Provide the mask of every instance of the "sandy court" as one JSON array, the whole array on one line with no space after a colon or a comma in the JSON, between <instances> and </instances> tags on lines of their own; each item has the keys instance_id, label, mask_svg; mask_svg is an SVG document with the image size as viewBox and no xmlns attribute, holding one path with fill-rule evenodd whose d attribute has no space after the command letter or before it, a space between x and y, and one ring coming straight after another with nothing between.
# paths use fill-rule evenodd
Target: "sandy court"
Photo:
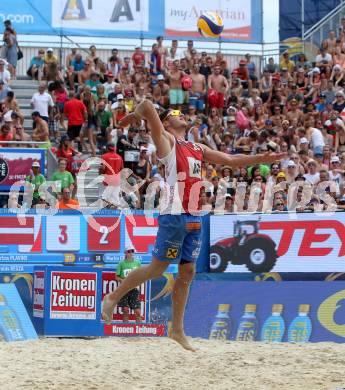
<instances>
[{"instance_id":1,"label":"sandy court","mask_svg":"<svg viewBox=\"0 0 345 390\"><path fill-rule=\"evenodd\" d=\"M182 350L178 345L167 339L125 339L121 338L85 339L57 339L49 338L35 342L1 343L0 354L0 377L1 389L117 389L215 389L219 390L226 389L246 390L259 389L299 389L308 390L327 389L332 390L345 385L345 345L328 343L310 344L304 345L227 342L226 343L197 339L192 341L199 351L193 353Z\"/></svg>"}]
</instances>

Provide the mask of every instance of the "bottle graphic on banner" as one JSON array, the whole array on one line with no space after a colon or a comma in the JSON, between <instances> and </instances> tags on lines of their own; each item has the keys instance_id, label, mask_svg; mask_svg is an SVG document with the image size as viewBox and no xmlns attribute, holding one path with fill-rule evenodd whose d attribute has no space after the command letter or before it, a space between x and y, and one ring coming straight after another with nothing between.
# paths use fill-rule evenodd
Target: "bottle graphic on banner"
<instances>
[{"instance_id":1,"label":"bottle graphic on banner","mask_svg":"<svg viewBox=\"0 0 345 390\"><path fill-rule=\"evenodd\" d=\"M263 326L261 333L261 341L270 342L281 342L284 335L285 329L285 323L283 318L281 314L283 310L283 304L274 304L272 307L272 315L268 318L266 320Z\"/></svg>"},{"instance_id":2,"label":"bottle graphic on banner","mask_svg":"<svg viewBox=\"0 0 345 390\"><path fill-rule=\"evenodd\" d=\"M299 307L299 311L298 315L291 323L288 330L288 342L301 343L308 342L310 338L312 330L312 325L311 320L308 314L310 310L310 304L301 304Z\"/></svg>"},{"instance_id":3,"label":"bottle graphic on banner","mask_svg":"<svg viewBox=\"0 0 345 390\"><path fill-rule=\"evenodd\" d=\"M6 298L0 293L0 329L3 334L6 341L18 341L25 340L25 335L23 331L19 320L15 312L7 305Z\"/></svg>"},{"instance_id":4,"label":"bottle graphic on banner","mask_svg":"<svg viewBox=\"0 0 345 390\"><path fill-rule=\"evenodd\" d=\"M241 341L254 341L257 333L258 323L256 316L256 304L246 304L245 307L245 311L243 316L241 317L236 336L236 340Z\"/></svg>"},{"instance_id":5,"label":"bottle graphic on banner","mask_svg":"<svg viewBox=\"0 0 345 390\"><path fill-rule=\"evenodd\" d=\"M230 336L230 329L231 331L230 323L230 319L229 315L230 305L228 304L219 304L218 307L218 311L213 323L211 327L209 339L218 340L228 340Z\"/></svg>"}]
</instances>

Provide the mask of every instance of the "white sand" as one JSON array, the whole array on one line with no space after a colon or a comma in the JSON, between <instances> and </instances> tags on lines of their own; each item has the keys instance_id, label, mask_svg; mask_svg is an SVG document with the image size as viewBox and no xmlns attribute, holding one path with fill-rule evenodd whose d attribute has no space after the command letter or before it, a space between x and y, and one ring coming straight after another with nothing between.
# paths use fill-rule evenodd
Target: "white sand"
<instances>
[{"instance_id":1,"label":"white sand","mask_svg":"<svg viewBox=\"0 0 345 390\"><path fill-rule=\"evenodd\" d=\"M313 390L322 389L334 390L345 385L345 345L325 343L301 345L228 342L224 343L197 339L192 341L199 350L195 353L185 351L168 339L127 339L114 337L99 339L43 339L36 342L0 343L0 388L4 390L15 389L58 389L65 390L88 389L151 389L171 390L196 389L274 390L289 389Z\"/></svg>"}]
</instances>

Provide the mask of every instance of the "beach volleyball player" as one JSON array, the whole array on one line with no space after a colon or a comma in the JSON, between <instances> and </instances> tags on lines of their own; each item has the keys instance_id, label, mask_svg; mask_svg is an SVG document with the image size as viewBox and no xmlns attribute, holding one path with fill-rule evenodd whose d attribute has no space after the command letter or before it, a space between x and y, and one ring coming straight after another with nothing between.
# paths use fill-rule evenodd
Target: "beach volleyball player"
<instances>
[{"instance_id":1,"label":"beach volleyball player","mask_svg":"<svg viewBox=\"0 0 345 390\"><path fill-rule=\"evenodd\" d=\"M201 217L198 213L199 196L201 188L201 165L203 160L213 164L228 165L234 167L252 165L263 163L272 163L282 158L285 154L273 153L261 155L229 155L211 149L204 145L185 141L187 123L182 113L177 110L166 110L159 116L151 101L145 100L137 106L134 113L127 115L122 121L121 125L126 125L145 119L149 128L153 141L157 149L157 156L165 168L165 178L171 192L166 207L160 210L158 221L159 226L155 246L150 264L133 270L118 288L113 292L105 296L103 303L102 316L106 323L111 324L114 309L121 298L129 291L148 280L160 277L171 262L179 261L178 272L172 294L172 327L170 337L187 350L194 350L185 335L183 323L186 302L188 297L190 285L195 274L195 263L198 256L201 244Z\"/></svg>"}]
</instances>

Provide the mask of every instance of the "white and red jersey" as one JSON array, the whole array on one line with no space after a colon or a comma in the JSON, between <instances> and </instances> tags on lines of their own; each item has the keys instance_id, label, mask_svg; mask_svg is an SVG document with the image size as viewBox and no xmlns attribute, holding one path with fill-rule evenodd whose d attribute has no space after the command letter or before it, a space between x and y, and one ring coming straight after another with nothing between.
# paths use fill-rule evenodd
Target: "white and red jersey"
<instances>
[{"instance_id":1,"label":"white and red jersey","mask_svg":"<svg viewBox=\"0 0 345 390\"><path fill-rule=\"evenodd\" d=\"M166 206L161 208L161 213L169 213L173 214L184 213L191 213L200 210L199 203L201 184L201 166L203 159L203 150L201 146L195 143L174 137L174 144L172 149L169 154L160 160L165 167L165 179L170 191Z\"/></svg>"}]
</instances>

